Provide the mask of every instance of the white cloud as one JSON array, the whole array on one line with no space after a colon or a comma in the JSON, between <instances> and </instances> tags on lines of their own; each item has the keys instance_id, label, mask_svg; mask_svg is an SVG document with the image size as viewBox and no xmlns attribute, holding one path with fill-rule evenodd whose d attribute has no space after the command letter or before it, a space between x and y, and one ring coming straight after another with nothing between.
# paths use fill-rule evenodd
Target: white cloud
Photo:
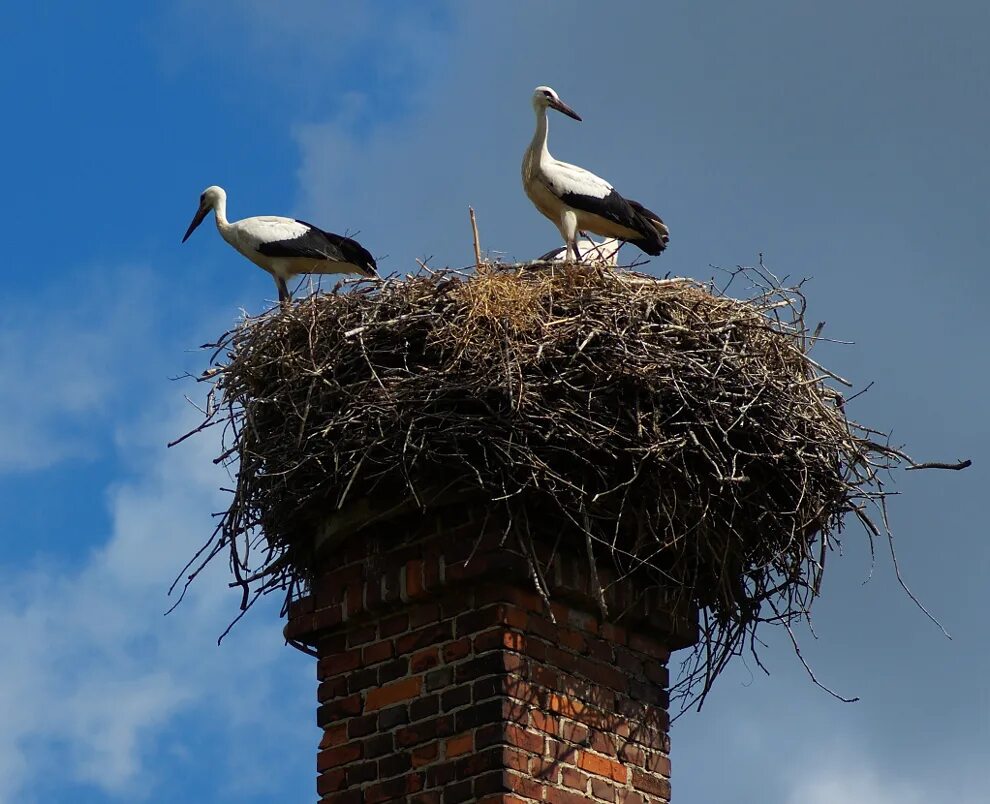
<instances>
[{"instance_id":1,"label":"white cloud","mask_svg":"<svg viewBox=\"0 0 990 804\"><path fill-rule=\"evenodd\" d=\"M260 761L258 744L249 736L261 730L286 742L303 769L309 767L316 734L312 727L311 680L300 673L311 664L282 645L280 623L269 605L251 613L219 648L215 640L235 613L239 597L227 588L226 568L221 560L193 585L185 602L167 618L162 614L171 602L165 595L168 584L213 526L210 514L225 503L217 489L227 478L211 464L217 448L208 435L167 451L163 444L194 422L176 390L177 404L156 409L144 422L127 426L122 441L135 472L108 492L113 531L75 570L42 566L26 571L6 570L5 592L0 593L0 711L4 711L4 727L0 731L0 801L24 802L59 775L62 782L87 785L127 800L148 795L166 781L161 761L150 761L166 750L182 749L168 733L184 717L196 721L191 737L214 728L226 750L217 775L220 789ZM286 783L269 777L258 779L260 791ZM305 770L297 775L300 791L312 789Z\"/></svg>"},{"instance_id":2,"label":"white cloud","mask_svg":"<svg viewBox=\"0 0 990 804\"><path fill-rule=\"evenodd\" d=\"M41 469L69 458L89 456L96 448L92 438L96 425L106 421L109 407L125 381L133 375L153 320L148 311L153 309L150 271L139 268L123 270L95 270L60 283L56 296L42 294L0 310L0 453L0 474ZM99 287L93 286L93 276L101 277Z\"/></svg>"},{"instance_id":3,"label":"white cloud","mask_svg":"<svg viewBox=\"0 0 990 804\"><path fill-rule=\"evenodd\" d=\"M986 800L986 785L990 780L985 769L969 764L969 757L954 757L946 764L933 755L928 762L910 768L907 772L880 766L876 760L876 752L852 737L843 747L819 747L818 751L806 754L799 773L791 775L785 804L923 804L934 802L952 802L956 804L978 804Z\"/></svg>"},{"instance_id":4,"label":"white cloud","mask_svg":"<svg viewBox=\"0 0 990 804\"><path fill-rule=\"evenodd\" d=\"M923 791L915 784L911 784L902 779L885 777L874 768L862 765L860 760L847 760L840 763L832 763L827 767L815 770L794 785L787 800L787 804L885 804L920 804L924 802L943 800L938 796L932 797L929 791Z\"/></svg>"}]
</instances>

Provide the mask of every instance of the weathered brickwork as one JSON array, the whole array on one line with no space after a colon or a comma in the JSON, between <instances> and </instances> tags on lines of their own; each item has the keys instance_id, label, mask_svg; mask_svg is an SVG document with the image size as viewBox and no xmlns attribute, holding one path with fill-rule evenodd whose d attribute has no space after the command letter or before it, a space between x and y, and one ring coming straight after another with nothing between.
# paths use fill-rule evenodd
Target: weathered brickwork
<instances>
[{"instance_id":1,"label":"weathered brickwork","mask_svg":"<svg viewBox=\"0 0 990 804\"><path fill-rule=\"evenodd\" d=\"M690 626L659 614L656 600L628 588L609 598L610 610L628 612L618 623L602 622L588 594L583 561L560 559L556 573L551 618L528 578L525 562L499 545L500 533L477 535L481 525L461 521L455 528L434 524L430 533L389 549L387 538L357 540L316 583L311 595L291 605L286 637L312 646L318 654L318 726L324 730L317 758L317 791L322 801L340 804L383 802L533 802L669 802L670 770L666 687L669 649L687 644L693 636Z\"/></svg>"}]
</instances>

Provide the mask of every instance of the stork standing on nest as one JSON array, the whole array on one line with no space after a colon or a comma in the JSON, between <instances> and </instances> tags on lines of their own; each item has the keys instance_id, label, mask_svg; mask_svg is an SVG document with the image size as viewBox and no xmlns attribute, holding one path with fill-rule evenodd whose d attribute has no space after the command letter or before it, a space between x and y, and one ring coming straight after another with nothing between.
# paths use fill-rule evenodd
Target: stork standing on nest
<instances>
[{"instance_id":1,"label":"stork standing on nest","mask_svg":"<svg viewBox=\"0 0 990 804\"><path fill-rule=\"evenodd\" d=\"M220 186L210 186L200 196L199 208L183 238L184 243L212 209L215 213L217 228L222 238L248 259L272 275L278 288L280 302L287 303L290 298L287 282L299 274L319 274L354 273L367 277L377 277L377 267L373 256L355 240L324 231L306 222L285 217L271 216L251 217L229 223L226 217L226 193Z\"/></svg>"},{"instance_id":2,"label":"stork standing on nest","mask_svg":"<svg viewBox=\"0 0 990 804\"><path fill-rule=\"evenodd\" d=\"M670 233L661 218L638 203L624 198L604 179L580 167L553 159L547 147L548 130L547 109L552 108L580 122L582 118L562 101L552 87L540 86L534 90L532 101L537 120L536 131L523 159L522 176L525 192L540 212L556 224L564 240L568 259L581 260L577 242L578 232L586 231L632 243L646 253L653 256L659 255L666 247Z\"/></svg>"}]
</instances>

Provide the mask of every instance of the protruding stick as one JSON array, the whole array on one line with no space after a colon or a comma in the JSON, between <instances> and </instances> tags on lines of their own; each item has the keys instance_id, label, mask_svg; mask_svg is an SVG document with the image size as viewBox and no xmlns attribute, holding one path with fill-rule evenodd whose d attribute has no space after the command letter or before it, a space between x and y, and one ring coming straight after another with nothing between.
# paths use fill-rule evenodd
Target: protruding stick
<instances>
[{"instance_id":1,"label":"protruding stick","mask_svg":"<svg viewBox=\"0 0 990 804\"><path fill-rule=\"evenodd\" d=\"M481 268L481 256L479 236L475 213L472 207L469 207L469 212L473 234L473 242L477 268Z\"/></svg>"}]
</instances>

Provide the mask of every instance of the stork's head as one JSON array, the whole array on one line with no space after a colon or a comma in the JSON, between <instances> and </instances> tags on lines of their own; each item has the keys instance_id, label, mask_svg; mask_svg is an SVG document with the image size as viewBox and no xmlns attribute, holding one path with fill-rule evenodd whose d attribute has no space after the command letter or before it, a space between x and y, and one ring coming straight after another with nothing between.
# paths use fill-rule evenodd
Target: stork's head
<instances>
[{"instance_id":1,"label":"stork's head","mask_svg":"<svg viewBox=\"0 0 990 804\"><path fill-rule=\"evenodd\" d=\"M555 90L547 86L539 86L534 90L532 101L534 108L538 114L543 112L548 108L553 108L574 119L580 121L582 119L577 113L561 100Z\"/></svg>"},{"instance_id":2,"label":"stork's head","mask_svg":"<svg viewBox=\"0 0 990 804\"><path fill-rule=\"evenodd\" d=\"M225 191L221 187L213 185L207 188L202 193L200 197L198 209L182 240L183 243L187 240L195 229L199 226L210 211L225 205L226 197Z\"/></svg>"}]
</instances>

